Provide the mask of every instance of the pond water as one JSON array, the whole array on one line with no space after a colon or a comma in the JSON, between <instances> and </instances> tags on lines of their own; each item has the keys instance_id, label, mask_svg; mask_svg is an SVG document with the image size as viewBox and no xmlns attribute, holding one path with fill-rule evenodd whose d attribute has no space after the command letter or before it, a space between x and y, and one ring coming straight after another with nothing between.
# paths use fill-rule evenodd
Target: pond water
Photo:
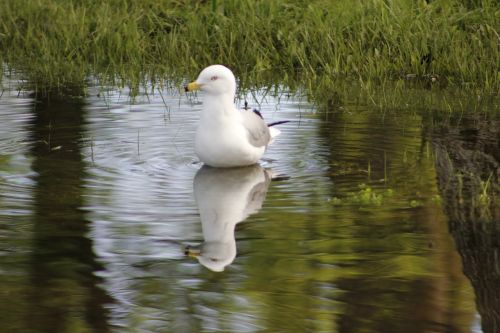
<instances>
[{"instance_id":1,"label":"pond water","mask_svg":"<svg viewBox=\"0 0 500 333\"><path fill-rule=\"evenodd\" d=\"M320 113L303 97L285 93L273 97L258 91L245 97L252 104L258 104L267 121L291 120L280 126L282 132L258 166L230 170L203 168L194 154L193 141L203 95L187 95L176 89L151 89L131 99L127 90L89 88L86 97L56 96L45 97L19 89L15 81L4 81L0 107L0 326L4 332L402 332L498 332L480 320L484 313L495 313L495 301L484 308L462 262L442 198L443 191L435 142L429 137L424 117L412 112L383 114L369 107L349 104L336 113ZM491 251L493 262L498 265L498 243L494 241Z\"/></svg>"}]
</instances>

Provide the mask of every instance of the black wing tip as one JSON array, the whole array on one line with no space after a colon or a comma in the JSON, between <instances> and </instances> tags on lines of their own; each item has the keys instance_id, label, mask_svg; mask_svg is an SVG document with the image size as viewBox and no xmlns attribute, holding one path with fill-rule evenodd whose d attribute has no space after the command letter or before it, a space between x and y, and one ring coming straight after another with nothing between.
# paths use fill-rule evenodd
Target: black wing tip
<instances>
[{"instance_id":1,"label":"black wing tip","mask_svg":"<svg viewBox=\"0 0 500 333\"><path fill-rule=\"evenodd\" d=\"M256 109L251 110L262 119L264 119L260 111Z\"/></svg>"},{"instance_id":2,"label":"black wing tip","mask_svg":"<svg viewBox=\"0 0 500 333\"><path fill-rule=\"evenodd\" d=\"M279 175L274 177L270 180L275 181L286 181L291 179L291 176L281 175Z\"/></svg>"},{"instance_id":3,"label":"black wing tip","mask_svg":"<svg viewBox=\"0 0 500 333\"><path fill-rule=\"evenodd\" d=\"M288 123L291 121L289 120L284 120L282 121L278 121L267 124L268 127L270 127L283 124Z\"/></svg>"},{"instance_id":4,"label":"black wing tip","mask_svg":"<svg viewBox=\"0 0 500 333\"><path fill-rule=\"evenodd\" d=\"M268 128L269 127L286 123L290 122L290 120L285 120L281 121L278 121L267 124ZM259 110L254 108L252 111L254 113L262 119L264 119L263 115L261 113ZM248 106L246 100L245 102L245 110L249 110L247 108Z\"/></svg>"}]
</instances>

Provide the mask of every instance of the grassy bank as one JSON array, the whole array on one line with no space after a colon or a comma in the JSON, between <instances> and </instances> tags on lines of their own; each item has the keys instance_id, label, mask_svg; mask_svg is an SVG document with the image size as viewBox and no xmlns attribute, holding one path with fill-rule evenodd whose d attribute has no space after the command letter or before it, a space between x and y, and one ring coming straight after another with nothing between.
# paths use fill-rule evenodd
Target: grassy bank
<instances>
[{"instance_id":1,"label":"grassy bank","mask_svg":"<svg viewBox=\"0 0 500 333\"><path fill-rule=\"evenodd\" d=\"M394 1L387 0L317 1L287 0L270 1L236 0L145 0L141 1L125 0L34 0L28 1L0 0L0 59L11 68L23 71L32 81L42 85L54 86L80 83L91 77L117 84L139 84L144 80L163 80L167 75L194 76L204 66L214 63L226 63L249 82L262 82L279 78L287 84L319 87L325 91L339 80L382 82L416 77L435 84L460 86L465 84L496 92L500 88L499 60L499 34L500 6L493 0L438 0L428 3L418 0Z\"/></svg>"}]
</instances>

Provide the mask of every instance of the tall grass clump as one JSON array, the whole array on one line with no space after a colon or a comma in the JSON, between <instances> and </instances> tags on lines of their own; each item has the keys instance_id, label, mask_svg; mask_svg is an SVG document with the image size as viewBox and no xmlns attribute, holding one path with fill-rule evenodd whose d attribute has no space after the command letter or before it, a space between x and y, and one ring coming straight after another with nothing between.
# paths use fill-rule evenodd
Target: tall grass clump
<instances>
[{"instance_id":1,"label":"tall grass clump","mask_svg":"<svg viewBox=\"0 0 500 333\"><path fill-rule=\"evenodd\" d=\"M499 90L500 72L500 39L499 35L500 5L494 0L439 0L428 2L421 0L356 0L348 1L312 0L216 0L208 1L186 0L42 0L24 1L6 0L0 2L0 59L11 69L20 71L39 84L54 85L72 84L95 78L119 84L137 84L144 80L161 80L167 76L193 76L204 66L215 63L227 64L250 83L279 78L282 83L307 89L327 90L339 80L382 83L410 77L425 78L442 84L460 86L464 84L495 92Z\"/></svg>"}]
</instances>

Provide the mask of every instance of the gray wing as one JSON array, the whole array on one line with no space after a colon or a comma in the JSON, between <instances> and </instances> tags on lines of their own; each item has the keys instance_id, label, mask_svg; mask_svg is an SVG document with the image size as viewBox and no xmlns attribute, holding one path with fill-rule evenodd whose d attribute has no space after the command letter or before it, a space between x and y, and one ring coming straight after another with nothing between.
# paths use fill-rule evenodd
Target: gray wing
<instances>
[{"instance_id":1,"label":"gray wing","mask_svg":"<svg viewBox=\"0 0 500 333\"><path fill-rule=\"evenodd\" d=\"M271 138L268 126L261 117L252 111L248 110L242 110L243 124L247 132L248 139L251 144L256 147L260 147L265 146L270 142Z\"/></svg>"}]
</instances>

